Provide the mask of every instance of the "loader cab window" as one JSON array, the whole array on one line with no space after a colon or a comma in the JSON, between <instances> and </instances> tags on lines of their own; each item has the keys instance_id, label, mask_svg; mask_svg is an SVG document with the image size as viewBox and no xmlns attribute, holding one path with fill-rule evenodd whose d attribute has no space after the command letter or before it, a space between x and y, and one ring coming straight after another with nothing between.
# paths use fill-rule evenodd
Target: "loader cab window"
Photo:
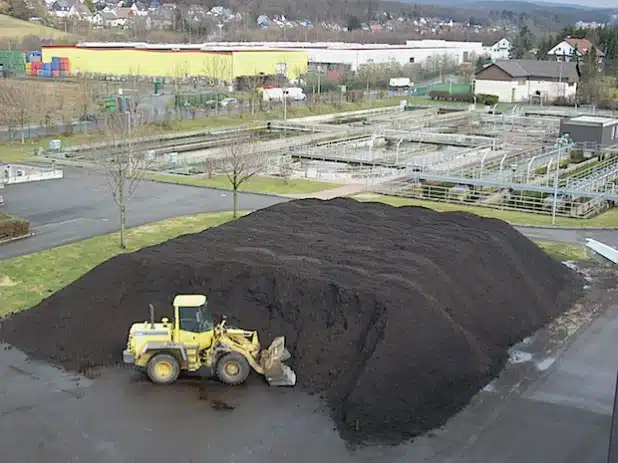
<instances>
[{"instance_id":1,"label":"loader cab window","mask_svg":"<svg viewBox=\"0 0 618 463\"><path fill-rule=\"evenodd\" d=\"M209 331L213 329L213 324L212 317L207 308L207 303L200 307L178 307L180 330L198 333Z\"/></svg>"}]
</instances>

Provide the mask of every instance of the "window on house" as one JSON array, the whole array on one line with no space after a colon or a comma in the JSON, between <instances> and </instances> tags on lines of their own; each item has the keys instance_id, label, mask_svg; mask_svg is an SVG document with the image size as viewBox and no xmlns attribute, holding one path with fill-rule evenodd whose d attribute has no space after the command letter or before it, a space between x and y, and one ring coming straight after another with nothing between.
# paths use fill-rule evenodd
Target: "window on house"
<instances>
[{"instance_id":1,"label":"window on house","mask_svg":"<svg viewBox=\"0 0 618 463\"><path fill-rule=\"evenodd\" d=\"M409 63L413 63L415 62L415 58L414 57L410 57L409 59Z\"/></svg>"},{"instance_id":2,"label":"window on house","mask_svg":"<svg viewBox=\"0 0 618 463\"><path fill-rule=\"evenodd\" d=\"M616 138L616 126L613 126L612 131L612 133L611 138L614 139Z\"/></svg>"},{"instance_id":3,"label":"window on house","mask_svg":"<svg viewBox=\"0 0 618 463\"><path fill-rule=\"evenodd\" d=\"M574 86L574 82L569 82L568 85L569 87L573 87Z\"/></svg>"},{"instance_id":4,"label":"window on house","mask_svg":"<svg viewBox=\"0 0 618 463\"><path fill-rule=\"evenodd\" d=\"M277 75L284 76L286 75L286 63L279 63L277 64L276 65L276 71Z\"/></svg>"}]
</instances>

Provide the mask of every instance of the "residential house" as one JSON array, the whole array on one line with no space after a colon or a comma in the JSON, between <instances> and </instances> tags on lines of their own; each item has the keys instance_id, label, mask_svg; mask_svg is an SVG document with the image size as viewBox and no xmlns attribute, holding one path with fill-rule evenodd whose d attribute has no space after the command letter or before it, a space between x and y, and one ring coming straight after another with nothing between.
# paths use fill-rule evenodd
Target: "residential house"
<instances>
[{"instance_id":1,"label":"residential house","mask_svg":"<svg viewBox=\"0 0 618 463\"><path fill-rule=\"evenodd\" d=\"M571 62L572 61L581 61L582 57L590 51L594 49L599 63L600 65L603 61L605 54L603 51L595 47L588 39L584 38L567 37L547 52L547 56L556 60L557 61Z\"/></svg>"},{"instance_id":2,"label":"residential house","mask_svg":"<svg viewBox=\"0 0 618 463\"><path fill-rule=\"evenodd\" d=\"M71 8L72 4L67 0L58 0L51 4L50 9L51 13L59 17L67 17Z\"/></svg>"},{"instance_id":3,"label":"residential house","mask_svg":"<svg viewBox=\"0 0 618 463\"><path fill-rule=\"evenodd\" d=\"M67 15L67 17L74 19L86 21L90 21L93 15L86 5L82 3L74 3L71 7Z\"/></svg>"},{"instance_id":4,"label":"residential house","mask_svg":"<svg viewBox=\"0 0 618 463\"><path fill-rule=\"evenodd\" d=\"M113 10L117 17L120 21L120 26L124 25L128 22L133 20L137 17L137 13L129 7L118 7Z\"/></svg>"},{"instance_id":5,"label":"residential house","mask_svg":"<svg viewBox=\"0 0 618 463\"><path fill-rule=\"evenodd\" d=\"M144 16L144 17L148 15L148 7L145 3L139 2L134 2L129 9L133 11L134 17Z\"/></svg>"},{"instance_id":6,"label":"residential house","mask_svg":"<svg viewBox=\"0 0 618 463\"><path fill-rule=\"evenodd\" d=\"M92 17L91 21L93 25L109 28L110 27L116 27L120 26L124 24L124 20L120 18L112 11L99 11Z\"/></svg>"},{"instance_id":7,"label":"residential house","mask_svg":"<svg viewBox=\"0 0 618 463\"><path fill-rule=\"evenodd\" d=\"M574 62L566 62L531 60L513 60L498 60L486 66L476 73L474 86L475 94L489 94L498 96L500 102L552 102L558 98L571 99L575 97L580 76L578 64Z\"/></svg>"},{"instance_id":8,"label":"residential house","mask_svg":"<svg viewBox=\"0 0 618 463\"><path fill-rule=\"evenodd\" d=\"M493 60L505 60L510 58L510 54L512 47L511 42L507 38L503 38L498 41L494 43L487 44L486 46L483 46L483 54L489 57Z\"/></svg>"}]
</instances>

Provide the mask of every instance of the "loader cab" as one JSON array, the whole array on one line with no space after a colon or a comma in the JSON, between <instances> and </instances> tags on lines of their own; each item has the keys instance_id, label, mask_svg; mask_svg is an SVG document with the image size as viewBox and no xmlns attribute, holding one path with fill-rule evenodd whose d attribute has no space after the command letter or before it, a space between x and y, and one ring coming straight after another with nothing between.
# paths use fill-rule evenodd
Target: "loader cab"
<instances>
[{"instance_id":1,"label":"loader cab","mask_svg":"<svg viewBox=\"0 0 618 463\"><path fill-rule=\"evenodd\" d=\"M207 303L207 299L205 295L179 295L174 298L173 304L174 308L174 337L176 342L180 342L186 344L197 344L202 348L209 347L212 342L213 329L214 327L212 315L208 309Z\"/></svg>"}]
</instances>

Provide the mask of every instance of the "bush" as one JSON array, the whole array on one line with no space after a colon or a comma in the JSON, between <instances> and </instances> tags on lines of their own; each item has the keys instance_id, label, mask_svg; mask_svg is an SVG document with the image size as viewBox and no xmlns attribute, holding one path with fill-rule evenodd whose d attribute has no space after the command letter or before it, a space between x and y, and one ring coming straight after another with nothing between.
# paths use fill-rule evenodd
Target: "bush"
<instances>
[{"instance_id":1,"label":"bush","mask_svg":"<svg viewBox=\"0 0 618 463\"><path fill-rule=\"evenodd\" d=\"M26 220L19 217L4 213L0 213L0 241L8 239L25 235L29 233L29 222Z\"/></svg>"},{"instance_id":2,"label":"bush","mask_svg":"<svg viewBox=\"0 0 618 463\"><path fill-rule=\"evenodd\" d=\"M429 92L429 95L432 100L447 101L467 102L472 103L474 102L474 93L467 93L451 94L447 91L441 91L433 90Z\"/></svg>"},{"instance_id":3,"label":"bush","mask_svg":"<svg viewBox=\"0 0 618 463\"><path fill-rule=\"evenodd\" d=\"M573 163L580 163L586 160L584 156L584 154L583 150L577 149L573 149L570 153L570 161Z\"/></svg>"},{"instance_id":4,"label":"bush","mask_svg":"<svg viewBox=\"0 0 618 463\"><path fill-rule=\"evenodd\" d=\"M486 94L478 94L477 97L477 102L481 104L492 106L498 103L499 99L500 98L496 95Z\"/></svg>"},{"instance_id":5,"label":"bush","mask_svg":"<svg viewBox=\"0 0 618 463\"><path fill-rule=\"evenodd\" d=\"M432 100L447 101L452 101L470 103L474 103L475 101L480 104L493 105L497 103L499 99L499 97L495 95L481 94L476 95L472 92L453 94L451 94L447 91L442 91L433 90L428 93Z\"/></svg>"}]
</instances>

